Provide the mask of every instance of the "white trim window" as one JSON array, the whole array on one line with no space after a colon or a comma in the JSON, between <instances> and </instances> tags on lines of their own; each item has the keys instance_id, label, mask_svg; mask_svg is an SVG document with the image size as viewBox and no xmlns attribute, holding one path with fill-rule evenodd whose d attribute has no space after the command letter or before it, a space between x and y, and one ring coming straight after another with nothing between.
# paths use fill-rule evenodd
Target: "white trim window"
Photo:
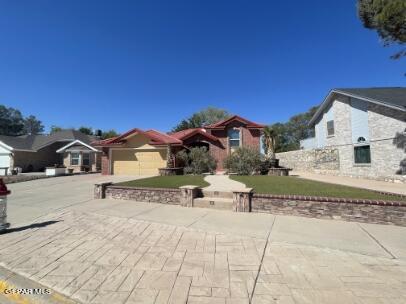
<instances>
[{"instance_id":1,"label":"white trim window","mask_svg":"<svg viewBox=\"0 0 406 304\"><path fill-rule=\"evenodd\" d=\"M230 149L234 150L239 147L240 147L240 141L241 137L240 134L240 130L238 129L229 129L228 132L229 145Z\"/></svg>"},{"instance_id":2,"label":"white trim window","mask_svg":"<svg viewBox=\"0 0 406 304\"><path fill-rule=\"evenodd\" d=\"M90 164L90 153L82 153L82 165L85 166L89 166Z\"/></svg>"},{"instance_id":3,"label":"white trim window","mask_svg":"<svg viewBox=\"0 0 406 304\"><path fill-rule=\"evenodd\" d=\"M334 136L335 132L334 124L334 120L329 120L329 122L328 120L326 124L327 126L327 134L328 138L330 136Z\"/></svg>"},{"instance_id":4,"label":"white trim window","mask_svg":"<svg viewBox=\"0 0 406 304\"><path fill-rule=\"evenodd\" d=\"M78 152L71 152L70 155L70 165L75 166L80 165L80 153Z\"/></svg>"}]
</instances>

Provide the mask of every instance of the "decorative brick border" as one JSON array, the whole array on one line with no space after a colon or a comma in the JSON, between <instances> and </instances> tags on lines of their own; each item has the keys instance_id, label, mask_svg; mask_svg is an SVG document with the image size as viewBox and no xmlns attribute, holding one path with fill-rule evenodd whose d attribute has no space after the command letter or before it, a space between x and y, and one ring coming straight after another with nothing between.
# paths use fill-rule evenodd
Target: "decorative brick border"
<instances>
[{"instance_id":1,"label":"decorative brick border","mask_svg":"<svg viewBox=\"0 0 406 304\"><path fill-rule=\"evenodd\" d=\"M399 206L406 207L406 202L400 201L373 200L367 199L356 199L344 198L324 197L312 196L290 195L279 195L267 194L255 193L252 195L256 198L282 199L289 200L305 201L326 202L346 203L353 204L377 205L388 206ZM402 197L401 195L398 196Z\"/></svg>"},{"instance_id":2,"label":"decorative brick border","mask_svg":"<svg viewBox=\"0 0 406 304\"><path fill-rule=\"evenodd\" d=\"M382 195L389 196L395 196L403 198L406 198L406 195L402 194L392 193L394 192L388 192L376 190L366 189L366 190L374 192Z\"/></svg>"},{"instance_id":3,"label":"decorative brick border","mask_svg":"<svg viewBox=\"0 0 406 304\"><path fill-rule=\"evenodd\" d=\"M368 199L355 199L324 197L293 195L279 195L255 193L250 189L233 190L233 211L238 212L258 212L276 214L349 221L406 226L406 202L400 201L370 200ZM198 195L201 189L195 186L185 186L178 188L163 188L131 187L112 185L108 183L95 184L95 198L106 198L130 200L145 202L160 203L178 205L186 207L193 207L193 201Z\"/></svg>"},{"instance_id":4,"label":"decorative brick border","mask_svg":"<svg viewBox=\"0 0 406 304\"><path fill-rule=\"evenodd\" d=\"M406 202L373 200L348 199L340 198L287 195L255 194L251 195L251 211L255 212L276 214L307 217L323 219L341 220L359 222L379 224L385 224L402 226L406 226Z\"/></svg>"}]
</instances>

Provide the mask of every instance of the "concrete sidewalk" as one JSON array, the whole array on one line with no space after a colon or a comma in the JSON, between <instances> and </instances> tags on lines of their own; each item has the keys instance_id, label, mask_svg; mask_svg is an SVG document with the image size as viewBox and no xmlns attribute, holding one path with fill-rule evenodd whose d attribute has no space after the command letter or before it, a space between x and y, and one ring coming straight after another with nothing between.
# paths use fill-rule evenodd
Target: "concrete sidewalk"
<instances>
[{"instance_id":1,"label":"concrete sidewalk","mask_svg":"<svg viewBox=\"0 0 406 304\"><path fill-rule=\"evenodd\" d=\"M295 175L301 178L303 178L323 182L355 187L378 191L389 192L399 194L406 195L406 184L402 183L395 183L358 178L354 178L350 177L319 174L312 173L306 172L293 171L290 175Z\"/></svg>"},{"instance_id":2,"label":"concrete sidewalk","mask_svg":"<svg viewBox=\"0 0 406 304\"><path fill-rule=\"evenodd\" d=\"M323 303L406 303L406 227L364 224L349 222L255 213L239 213L209 209L187 208L171 205L107 199L93 200L93 184L100 181L134 179L134 177L95 176L41 180L13 185L9 200L11 229L0 235L0 265L15 272L83 303L95 304L176 303L205 304ZM236 185L222 179L231 189Z\"/></svg>"},{"instance_id":3,"label":"concrete sidewalk","mask_svg":"<svg viewBox=\"0 0 406 304\"><path fill-rule=\"evenodd\" d=\"M66 211L76 211L94 214L118 217L125 219L131 219L197 229L203 231L229 234L233 234L261 239L265 239L269 236L270 242L279 242L288 244L307 245L323 248L330 248L372 256L402 259L406 259L406 227L384 225L364 224L352 222L339 221L256 213L240 213L200 208L187 208L170 205L105 199L103 200L92 200L79 205L72 206L64 209Z\"/></svg>"},{"instance_id":4,"label":"concrete sidewalk","mask_svg":"<svg viewBox=\"0 0 406 304\"><path fill-rule=\"evenodd\" d=\"M222 191L227 192L246 188L245 184L242 183L234 180L230 179L228 175L208 175L203 179L207 182L211 184L203 189L213 191Z\"/></svg>"},{"instance_id":5,"label":"concrete sidewalk","mask_svg":"<svg viewBox=\"0 0 406 304\"><path fill-rule=\"evenodd\" d=\"M406 259L395 259L356 224L350 223L347 228L339 222L327 221L317 222L255 214L239 214L217 211L209 212L204 217L193 208L187 208L130 202L119 202L110 207L89 212L65 210L39 219L43 224L34 228L22 227L0 235L0 264L5 267L82 303L97 304L175 303L204 304L272 304L283 303L296 304L319 303L325 304L346 303L406 303ZM180 213L180 217L194 216L190 221L171 225L162 223L162 219L171 214L175 219L181 210L189 213ZM143 209L130 217L125 211L121 217L102 214L114 209L133 210L139 206ZM265 233L259 237L240 236L239 232L249 228ZM336 250L324 247L342 247L341 243L353 244L351 250ZM208 232L227 227L238 229L231 233ZM93 208L113 201L94 201ZM374 255L364 255L351 252L358 246L358 250ZM303 245L306 241L312 239L316 246ZM160 222L154 222L146 219L155 219Z\"/></svg>"},{"instance_id":6,"label":"concrete sidewalk","mask_svg":"<svg viewBox=\"0 0 406 304\"><path fill-rule=\"evenodd\" d=\"M288 216L278 216L270 214L246 213L248 214L198 208L185 208L164 204L140 203L132 201L110 200L93 200L93 184L102 181L116 181L133 179L136 177L105 176L97 175L87 175L38 180L10 185L12 192L8 201L8 220L13 227L24 225L29 225L36 219L59 210L80 211L123 218L129 218L223 233L237 234L257 238L265 238L270 233L271 240L295 244L309 245L337 249L375 256L406 258L406 227L387 226L381 225L361 224L350 222L326 220ZM208 176L209 179L220 177L222 184L230 189L241 187L240 183L235 184L227 176ZM274 224L271 233L269 227Z\"/></svg>"}]
</instances>

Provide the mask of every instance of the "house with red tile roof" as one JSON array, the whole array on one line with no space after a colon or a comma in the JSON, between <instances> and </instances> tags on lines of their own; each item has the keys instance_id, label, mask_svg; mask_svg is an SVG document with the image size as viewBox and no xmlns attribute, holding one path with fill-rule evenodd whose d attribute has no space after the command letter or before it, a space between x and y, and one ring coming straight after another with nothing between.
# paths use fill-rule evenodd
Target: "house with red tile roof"
<instances>
[{"instance_id":1,"label":"house with red tile roof","mask_svg":"<svg viewBox=\"0 0 406 304\"><path fill-rule=\"evenodd\" d=\"M252 148L260 150L260 141L261 131L264 127L264 125L253 122L239 116L235 115L229 118L201 128L196 128L188 129L177 132L165 133L154 130L149 130L145 131L137 128L132 129L117 137L92 143L92 145L98 147L102 152L102 174L141 175L154 175L158 174L160 168L166 167L169 154L174 154L183 149L188 149L194 147L206 147L209 152L217 161L217 170L223 170L223 160L238 147L248 146Z\"/></svg>"}]
</instances>

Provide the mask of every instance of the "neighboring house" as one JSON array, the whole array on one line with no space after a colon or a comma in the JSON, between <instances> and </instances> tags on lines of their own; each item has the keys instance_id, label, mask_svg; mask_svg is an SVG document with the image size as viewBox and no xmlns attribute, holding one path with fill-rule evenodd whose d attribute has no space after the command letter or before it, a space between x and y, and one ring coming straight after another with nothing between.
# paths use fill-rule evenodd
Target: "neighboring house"
<instances>
[{"instance_id":1,"label":"neighboring house","mask_svg":"<svg viewBox=\"0 0 406 304\"><path fill-rule=\"evenodd\" d=\"M95 172L101 170L101 152L92 146L82 141L77 139L60 148L55 152L63 154L63 164L66 168L71 169L74 173L91 171Z\"/></svg>"},{"instance_id":2,"label":"neighboring house","mask_svg":"<svg viewBox=\"0 0 406 304\"><path fill-rule=\"evenodd\" d=\"M102 174L141 175L151 175L158 174L158 169L166 167L168 156L168 146L172 154L184 148L205 146L217 162L217 170L223 170L223 162L227 155L228 155L238 147L249 146L260 151L260 141L261 131L264 126L250 121L238 116L233 116L228 119L219 122L202 128L189 129L178 132L168 133L163 133L153 130L144 131L136 128L129 131L116 138L93 143L92 145L102 150Z\"/></svg>"},{"instance_id":3,"label":"neighboring house","mask_svg":"<svg viewBox=\"0 0 406 304\"><path fill-rule=\"evenodd\" d=\"M38 171L43 171L45 167L49 166L66 164L68 168L73 168L77 172L77 160L68 163L62 160L67 157L76 156L79 152L78 162L86 167L88 163L86 153L83 149L79 150L74 150L73 148L81 145L89 149L89 145L95 138L74 130L63 130L49 135L27 135L14 137L10 136L0 136L0 168L8 168L8 172L17 167L21 168L23 172ZM95 160L89 159L89 166L90 170L100 170L100 155L97 165L97 159L96 154L101 154L95 148L91 147L93 150L91 155ZM74 146L68 146L74 142Z\"/></svg>"},{"instance_id":4,"label":"neighboring house","mask_svg":"<svg viewBox=\"0 0 406 304\"><path fill-rule=\"evenodd\" d=\"M403 179L402 175L406 175L406 145L405 141L406 133L406 88L397 87L389 88L367 88L333 89L325 99L311 120L310 125L315 127L315 137L301 142L301 148L306 150L317 149L333 149L337 157L324 153L320 160L315 160L317 167L322 168L322 163L331 161L336 158L337 165L336 169L338 174L381 179ZM290 154L281 154L282 158Z\"/></svg>"}]
</instances>

